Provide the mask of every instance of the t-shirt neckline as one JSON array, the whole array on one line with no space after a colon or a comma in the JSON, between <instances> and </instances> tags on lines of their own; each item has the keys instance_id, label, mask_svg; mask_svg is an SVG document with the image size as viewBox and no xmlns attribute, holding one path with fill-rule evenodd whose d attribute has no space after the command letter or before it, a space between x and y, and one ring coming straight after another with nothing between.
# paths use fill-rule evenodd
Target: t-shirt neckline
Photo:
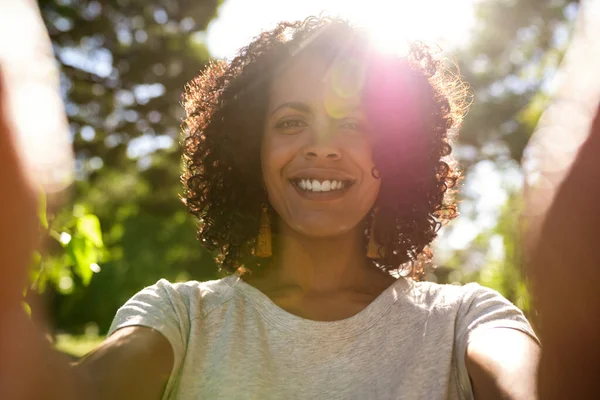
<instances>
[{"instance_id":1,"label":"t-shirt neckline","mask_svg":"<svg viewBox=\"0 0 600 400\"><path fill-rule=\"evenodd\" d=\"M276 304L265 294L253 286L247 283L237 275L233 274L223 279L229 286L237 290L250 301L265 321L293 336L306 337L335 340L358 335L376 324L384 315L388 313L391 307L411 286L408 279L400 277L383 291L368 305L364 309L352 316L341 320L331 321L319 321L307 319L293 314L283 309Z\"/></svg>"}]
</instances>

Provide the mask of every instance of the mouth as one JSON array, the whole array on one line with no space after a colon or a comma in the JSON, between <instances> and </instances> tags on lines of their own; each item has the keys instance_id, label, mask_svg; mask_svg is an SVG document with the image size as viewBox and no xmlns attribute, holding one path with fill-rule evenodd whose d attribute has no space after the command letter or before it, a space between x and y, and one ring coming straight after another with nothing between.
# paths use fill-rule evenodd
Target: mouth
<instances>
[{"instance_id":1,"label":"mouth","mask_svg":"<svg viewBox=\"0 0 600 400\"><path fill-rule=\"evenodd\" d=\"M342 192L350 188L355 182L354 180L346 179L327 179L305 178L294 178L289 181L298 189L304 192L311 193L340 192Z\"/></svg>"},{"instance_id":2,"label":"mouth","mask_svg":"<svg viewBox=\"0 0 600 400\"><path fill-rule=\"evenodd\" d=\"M319 202L329 202L339 200L343 198L355 183L355 180L340 180L324 179L302 178L289 179L291 184L299 195L301 197L307 200Z\"/></svg>"},{"instance_id":3,"label":"mouth","mask_svg":"<svg viewBox=\"0 0 600 400\"><path fill-rule=\"evenodd\" d=\"M307 200L326 202L343 198L353 186L360 182L354 176L344 171L337 169L313 168L308 168L297 171L292 175L288 177L288 181L299 195L303 198Z\"/></svg>"}]
</instances>

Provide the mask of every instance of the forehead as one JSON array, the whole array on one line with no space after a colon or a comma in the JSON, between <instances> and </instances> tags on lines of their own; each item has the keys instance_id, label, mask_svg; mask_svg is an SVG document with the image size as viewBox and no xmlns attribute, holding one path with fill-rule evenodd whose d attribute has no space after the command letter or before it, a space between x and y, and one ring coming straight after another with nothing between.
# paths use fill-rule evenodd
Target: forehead
<instances>
[{"instance_id":1,"label":"forehead","mask_svg":"<svg viewBox=\"0 0 600 400\"><path fill-rule=\"evenodd\" d=\"M301 55L293 59L282 68L275 77L271 85L270 98L272 105L291 100L310 100L322 94L327 80L330 63L323 58L314 54Z\"/></svg>"},{"instance_id":2,"label":"forehead","mask_svg":"<svg viewBox=\"0 0 600 400\"><path fill-rule=\"evenodd\" d=\"M315 52L299 55L281 69L272 82L270 94L270 105L274 106L289 101L300 101L312 104L324 103L328 106L336 105L351 106L357 106L361 82L359 64L347 58L339 57L332 61L332 57L324 57Z\"/></svg>"}]
</instances>

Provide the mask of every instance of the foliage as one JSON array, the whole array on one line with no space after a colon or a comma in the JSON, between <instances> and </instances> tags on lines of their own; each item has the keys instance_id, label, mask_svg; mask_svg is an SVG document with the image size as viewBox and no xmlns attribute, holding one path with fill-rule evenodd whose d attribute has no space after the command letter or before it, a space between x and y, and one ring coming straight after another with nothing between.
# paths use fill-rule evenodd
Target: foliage
<instances>
[{"instance_id":1,"label":"foliage","mask_svg":"<svg viewBox=\"0 0 600 400\"><path fill-rule=\"evenodd\" d=\"M81 332L88 321L97 321L103 331L107 329L115 312L133 293L163 277L173 280L189 278L207 279L215 276L216 269L211 256L204 253L196 240L194 223L178 200L180 163L178 144L180 119L183 115L180 98L185 83L202 69L208 58L203 33L209 21L214 17L219 0L110 0L101 2L92 0L39 0L39 5L57 56L61 72L61 90L65 100L76 160L76 180L71 207L66 207L55 215L57 226L77 226L72 210L83 209L96 215L103 230L103 241L106 253L101 273L97 274L88 287L76 283L68 296L58 293L52 297L53 318L57 328ZM85 242L73 235L68 249L71 258L86 259ZM82 271L82 279L88 279Z\"/></svg>"},{"instance_id":2,"label":"foliage","mask_svg":"<svg viewBox=\"0 0 600 400\"><path fill-rule=\"evenodd\" d=\"M215 14L220 0L38 0L60 65L62 93L65 101L76 158L76 180L71 204L52 217L52 226L66 227L56 231L58 248L51 254L55 263L43 266L57 272L50 274L56 293L52 302L54 322L57 328L82 333L90 320L97 322L101 333L106 331L115 312L133 293L163 277L172 280L217 278L218 274L212 255L204 251L196 240L194 223L178 200L180 163L179 128L182 110L179 104L184 84L203 68L208 58L203 32ZM477 22L471 43L456 54L461 73L472 86L474 102L462 130L456 153L467 174L470 167L484 160L492 160L499 169L513 167L520 159L525 145L545 104L550 81L567 44L577 1L563 0L480 0L477 7ZM518 202L511 197L496 227L480 234L470 249L456 253L448 265L466 277L494 287L523 307L527 306L523 282L518 273L518 256L510 250L518 241L511 219L511 208ZM74 283L69 295L61 294L60 279L70 272ZM78 266L98 261L103 269L89 282L90 270ZM489 256L490 243L501 243L504 255L495 258ZM65 245L59 240L62 230L72 236ZM95 233L98 223L102 229L102 249ZM474 263L483 268L481 272L468 268Z\"/></svg>"},{"instance_id":3,"label":"foliage","mask_svg":"<svg viewBox=\"0 0 600 400\"><path fill-rule=\"evenodd\" d=\"M99 263L105 256L101 229L99 221L95 215L85 212L79 207L77 212L69 220L67 225L56 228L53 219L47 217L46 210L46 197L44 193L40 193L39 197L38 218L42 235L42 241L47 243L48 252L43 254L38 252L34 253L30 273L30 288L42 294L48 284L59 293L68 294L72 292L75 277L85 288L90 284L93 274L100 271Z\"/></svg>"},{"instance_id":4,"label":"foliage","mask_svg":"<svg viewBox=\"0 0 600 400\"><path fill-rule=\"evenodd\" d=\"M62 333L55 336L55 340L54 347L58 350L71 356L74 358L78 358L83 356L102 343L105 338L106 337L93 334L87 334L76 336Z\"/></svg>"},{"instance_id":5,"label":"foliage","mask_svg":"<svg viewBox=\"0 0 600 400\"><path fill-rule=\"evenodd\" d=\"M491 229L481 232L475 239L467 251L455 253L453 258L448 262L447 266L462 272L454 275L456 280L463 283L476 281L482 285L489 287L498 291L527 314L532 314L527 283L522 270L521 225L521 221L517 216L522 212L522 196L515 192L510 195L508 200L502 209L496 225Z\"/></svg>"},{"instance_id":6,"label":"foliage","mask_svg":"<svg viewBox=\"0 0 600 400\"><path fill-rule=\"evenodd\" d=\"M525 147L541 114L547 90L568 45L579 1L565 0L521 0L483 0L476 5L477 23L469 46L457 54L461 73L473 88L474 102L460 134L462 150L462 163L467 167L483 159L491 159L501 164L509 160L520 161Z\"/></svg>"},{"instance_id":7,"label":"foliage","mask_svg":"<svg viewBox=\"0 0 600 400\"><path fill-rule=\"evenodd\" d=\"M456 54L461 73L472 88L474 99L459 136L459 144L455 147L461 165L466 172L466 183L469 184L469 172L479 163L492 161L496 169L504 173L519 171L519 165L526 145L550 97L554 75L569 43L579 1L565 0L483 0L476 5L477 22L469 45ZM437 275L443 278L462 282L475 281L498 290L505 296L527 312L531 312L526 284L520 270L518 215L520 200L515 188L510 188L508 201L500 212L495 227L481 231L466 250L456 250L448 262ZM471 211L479 212L474 208L475 198L464 190L460 195L463 205L460 209L463 218L471 218Z\"/></svg>"}]
</instances>

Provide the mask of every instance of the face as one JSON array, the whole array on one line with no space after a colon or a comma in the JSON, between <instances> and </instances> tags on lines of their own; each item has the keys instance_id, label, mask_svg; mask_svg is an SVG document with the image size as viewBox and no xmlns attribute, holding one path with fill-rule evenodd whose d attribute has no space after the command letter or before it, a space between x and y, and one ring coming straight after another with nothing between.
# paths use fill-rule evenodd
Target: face
<instances>
[{"instance_id":1,"label":"face","mask_svg":"<svg viewBox=\"0 0 600 400\"><path fill-rule=\"evenodd\" d=\"M337 68L313 55L303 55L277 76L271 87L270 102L267 111L261 157L263 177L271 204L279 215L284 229L289 228L303 235L313 237L331 237L343 234L353 229L362 229L360 222L373 207L380 188L380 180L373 177L372 143L369 133L369 124L357 96L348 95L352 90L332 90L336 84L338 89L346 84L335 78L344 75L335 72ZM347 83L351 86L352 78Z\"/></svg>"}]
</instances>

